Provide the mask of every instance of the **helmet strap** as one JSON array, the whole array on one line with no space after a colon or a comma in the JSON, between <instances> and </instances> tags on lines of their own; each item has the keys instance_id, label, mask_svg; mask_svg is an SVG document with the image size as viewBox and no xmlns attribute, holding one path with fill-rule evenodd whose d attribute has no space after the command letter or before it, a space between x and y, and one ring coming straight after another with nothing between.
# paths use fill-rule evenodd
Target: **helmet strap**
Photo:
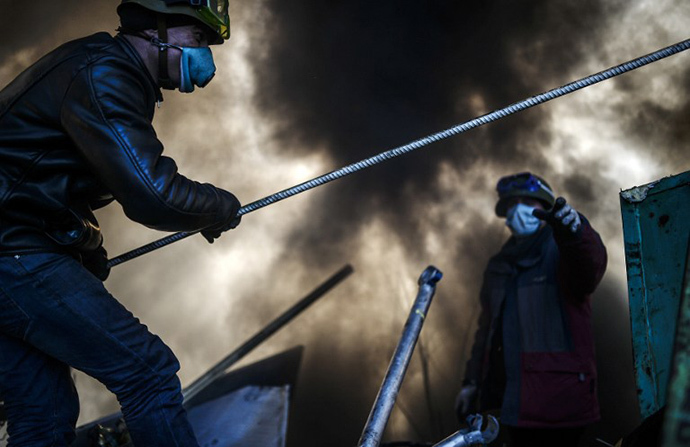
<instances>
[{"instance_id":1,"label":"helmet strap","mask_svg":"<svg viewBox=\"0 0 690 447\"><path fill-rule=\"evenodd\" d=\"M171 90L175 88L169 75L168 68L168 58L167 47L159 46L158 67L158 80L160 87ZM164 14L157 14L157 25L158 37L161 42L168 43L168 38L166 18Z\"/></svg>"}]
</instances>

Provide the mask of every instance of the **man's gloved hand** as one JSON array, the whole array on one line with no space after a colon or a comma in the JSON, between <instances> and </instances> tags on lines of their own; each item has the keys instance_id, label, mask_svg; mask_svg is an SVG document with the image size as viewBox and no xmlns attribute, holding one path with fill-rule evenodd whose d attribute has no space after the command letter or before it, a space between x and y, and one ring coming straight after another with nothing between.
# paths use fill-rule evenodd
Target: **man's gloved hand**
<instances>
[{"instance_id":1,"label":"man's gloved hand","mask_svg":"<svg viewBox=\"0 0 690 447\"><path fill-rule=\"evenodd\" d=\"M80 253L82 265L95 276L102 281L105 281L109 275L110 269L107 265L108 259L107 252L103 246L93 251Z\"/></svg>"},{"instance_id":2,"label":"man's gloved hand","mask_svg":"<svg viewBox=\"0 0 690 447\"><path fill-rule=\"evenodd\" d=\"M468 384L463 386L458 394L457 394L455 402L455 408L458 419L462 421L473 409L476 397L477 397L478 389L477 385L473 384Z\"/></svg>"},{"instance_id":3,"label":"man's gloved hand","mask_svg":"<svg viewBox=\"0 0 690 447\"><path fill-rule=\"evenodd\" d=\"M235 216L228 222L226 222L218 226L206 229L201 231L202 236L210 243L213 243L215 239L219 238L223 232L236 228L240 224L241 220L241 216Z\"/></svg>"},{"instance_id":4,"label":"man's gloved hand","mask_svg":"<svg viewBox=\"0 0 690 447\"><path fill-rule=\"evenodd\" d=\"M225 206L227 218L219 224L205 229L201 231L202 236L210 243L213 243L215 239L219 238L223 232L236 228L241 223L241 216L238 216L237 213L241 206L240 203L235 196L227 191L219 190L222 196L223 202L224 208Z\"/></svg>"},{"instance_id":5,"label":"man's gloved hand","mask_svg":"<svg viewBox=\"0 0 690 447\"><path fill-rule=\"evenodd\" d=\"M533 215L538 218L544 220L551 225L555 231L562 231L564 230L573 234L577 234L581 226L581 220L577 211L572 208L563 197L559 197L556 201L552 209L548 211L537 209L533 210Z\"/></svg>"}]
</instances>

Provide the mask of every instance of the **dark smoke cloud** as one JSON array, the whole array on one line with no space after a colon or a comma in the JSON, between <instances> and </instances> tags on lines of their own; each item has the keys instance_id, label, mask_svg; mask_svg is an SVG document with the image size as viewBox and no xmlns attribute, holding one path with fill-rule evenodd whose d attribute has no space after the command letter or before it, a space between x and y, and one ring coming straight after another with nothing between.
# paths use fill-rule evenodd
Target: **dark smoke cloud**
<instances>
[{"instance_id":1,"label":"dark smoke cloud","mask_svg":"<svg viewBox=\"0 0 690 447\"><path fill-rule=\"evenodd\" d=\"M676 149L680 147L687 147L690 136L690 103L685 102L679 110L674 107L668 107L663 104L649 100L645 100L638 103L620 108L619 112L628 117L625 127L633 139L643 141L646 146L656 152L658 157L671 165L683 165L687 163L687 153ZM687 98L690 94L690 69L684 69L684 81L677 86L680 97Z\"/></svg>"},{"instance_id":2,"label":"dark smoke cloud","mask_svg":"<svg viewBox=\"0 0 690 447\"><path fill-rule=\"evenodd\" d=\"M602 37L599 30L606 29L625 4L621 2L511 2L507 1L465 2L360 1L287 3L277 0L268 0L270 39L267 52L256 60L257 93L256 102L265 115L279 123L275 138L294 148L294 157L301 157L312 147L325 147L336 166L345 165L572 80L567 77L571 69L599 52ZM549 110L537 108L358 174L357 178L331 187L328 196L314 202L307 222L289 238L291 257L300 257L304 266L316 266L348 256L360 229L381 218L412 260L423 257L426 249L423 242L430 231L437 232L441 239L458 236L451 220L435 220L425 213L435 204L449 213L473 210L464 201L492 187L498 175L528 169L548 177L553 168L543 152L552 142ZM432 334L446 340L444 352L435 352L437 357L456 359L445 372L454 384L437 377L433 391L444 411L438 418L448 431L453 428L452 401L471 342L473 328L477 310L467 297L477 297L482 270L490 254L497 251L505 237L498 227L487 224L488 215L467 217L458 239L445 241L451 262L448 280L440 288L434 311L442 316L434 320ZM573 159L570 174L550 177L563 195L567 195L595 220L602 213L600 195L611 190L600 163ZM419 387L408 391L405 415L410 419L411 438L430 440L438 435L426 412L426 397ZM437 181L444 163L468 178L460 182L466 189L453 192L438 187ZM307 445L311 435L328 437L331 428L312 423L307 435L297 417L290 445ZM330 440L329 445L351 445L357 437L360 424L341 424L341 440ZM615 218L600 221L604 235L620 231L620 221ZM619 416L618 435L634 423L635 415ZM348 406L342 421L356 422L357 407ZM608 396L629 397L623 386ZM478 178L469 174L481 167L487 176ZM626 354L607 350L612 358ZM359 399L347 387L347 397ZM333 389L329 396L341 395Z\"/></svg>"},{"instance_id":3,"label":"dark smoke cloud","mask_svg":"<svg viewBox=\"0 0 690 447\"><path fill-rule=\"evenodd\" d=\"M3 12L0 16L0 30L2 30L2 44L0 48L0 61L6 61L9 55L27 49L33 49L38 56L69 39L80 37L88 33L103 31L113 32L118 25L115 7L120 1L112 0L89 2L74 0L19 2L11 0L1 0L0 7ZM103 28L101 24L110 22L110 28Z\"/></svg>"},{"instance_id":4,"label":"dark smoke cloud","mask_svg":"<svg viewBox=\"0 0 690 447\"><path fill-rule=\"evenodd\" d=\"M270 341L252 359L298 343L307 347L291 413L288 446L355 446L414 296L418 274L430 263L445 272L422 335L430 390L426 393L420 351L416 352L386 438L436 441L456 429L452 407L472 341L478 310L476 299L486 260L499 249L508 233L492 214L495 182L500 175L529 169L540 174L590 218L607 242L614 270L594 297L604 419L595 431L612 443L637 423L631 374L619 211L616 207L618 188L633 186L610 172L604 155L612 142L601 141L601 157L583 158L570 150L577 142L564 140L554 127L553 105L541 106L386 163L243 219L242 226L210 248L198 241L185 242L118 268L107 284L122 301L173 346L183 364L182 377L187 383L347 261L356 263L353 278ZM606 0L517 2L490 0L480 2L387 0L232 2L233 40L216 52L220 70L214 84L190 97L168 93L154 123L169 153L201 180L225 182L229 172L244 174L233 188L246 201L272 193L274 166L251 165L251 150L280 153L281 157L257 158L287 169L318 152L333 169L464 121L588 74L586 66L598 70L657 48L639 48L626 55L608 54L633 39L615 30L631 2ZM1 14L0 74L9 78L58 43L99 30L114 31L116 0L104 2L65 1L1 2L11 14ZM648 94L650 77L627 75L609 82L618 98L610 125L621 127L642 154L657 154L663 170L687 166L682 148L688 140L688 100L664 101ZM112 253L119 253L159 237L127 224L119 209L111 209L101 220ZM253 82L229 80L228 67L242 61L241 52L248 54ZM111 411L117 404L85 392L85 410ZM688 70L681 67L672 86L677 98L688 98ZM644 36L656 47L672 43L658 27ZM244 104L239 89L255 84L252 104ZM271 137L256 136L258 123L270 122ZM549 149L556 145L565 167L557 166ZM236 120L217 126L218 117ZM234 104L255 106L235 111ZM247 126L249 137L236 130Z\"/></svg>"},{"instance_id":5,"label":"dark smoke cloud","mask_svg":"<svg viewBox=\"0 0 690 447\"><path fill-rule=\"evenodd\" d=\"M614 109L630 142L638 147L637 151L654 153L654 159L666 165L681 168L688 165L686 151L682 149L687 147L690 135L688 124L690 120L690 68L685 61L688 55L682 53L657 64L656 70L669 70L669 82L662 86L645 77L623 76L616 80L614 84L617 90L625 97L625 101L618 104ZM665 37L660 41L665 45L671 45L679 40L665 35L664 30L659 30L659 34ZM679 171L673 170L665 174L677 173Z\"/></svg>"},{"instance_id":6,"label":"dark smoke cloud","mask_svg":"<svg viewBox=\"0 0 690 447\"><path fill-rule=\"evenodd\" d=\"M521 2L499 1L477 2L350 1L334 2L306 1L296 5L275 0L267 2L273 33L268 54L255 64L260 85L257 102L265 113L283 123L276 137L306 148L325 144L337 166L349 163L433 132L526 97L565 80L563 73L596 45L596 30L606 19L601 1L573 2ZM425 226L416 228L409 215L416 213L416 203L434 196L433 183L441 163L448 162L460 169L469 169L478 158L507 173L516 165L545 169L547 165L539 149L549 144L548 113L538 108L495 124L482 131L475 131L359 174L357 180L339 186L313 212L327 214L330 224L325 228L316 217L313 227L294 236L295 249L319 260L325 254L303 248L316 246L319 240L342 240L342 234L373 216L385 216L392 228L414 243ZM476 110L470 99L479 97L488 109ZM533 145L519 147L520 140L533 140Z\"/></svg>"}]
</instances>

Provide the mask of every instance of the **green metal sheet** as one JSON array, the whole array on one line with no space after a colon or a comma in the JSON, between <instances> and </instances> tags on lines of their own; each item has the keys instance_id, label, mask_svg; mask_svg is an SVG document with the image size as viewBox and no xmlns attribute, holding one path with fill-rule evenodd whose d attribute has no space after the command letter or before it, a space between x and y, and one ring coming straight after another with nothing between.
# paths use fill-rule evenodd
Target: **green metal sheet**
<instances>
[{"instance_id":1,"label":"green metal sheet","mask_svg":"<svg viewBox=\"0 0 690 447\"><path fill-rule=\"evenodd\" d=\"M680 308L677 322L672 375L670 379L667 395L667 408L665 412L665 417L663 431L663 447L680 447L690 445L690 249L686 259L685 277Z\"/></svg>"},{"instance_id":2,"label":"green metal sheet","mask_svg":"<svg viewBox=\"0 0 690 447\"><path fill-rule=\"evenodd\" d=\"M690 211L690 171L621 192L620 199L622 214L635 373L641 414L645 419L666 403L666 393L671 373L675 332L681 298L689 235Z\"/></svg>"}]
</instances>

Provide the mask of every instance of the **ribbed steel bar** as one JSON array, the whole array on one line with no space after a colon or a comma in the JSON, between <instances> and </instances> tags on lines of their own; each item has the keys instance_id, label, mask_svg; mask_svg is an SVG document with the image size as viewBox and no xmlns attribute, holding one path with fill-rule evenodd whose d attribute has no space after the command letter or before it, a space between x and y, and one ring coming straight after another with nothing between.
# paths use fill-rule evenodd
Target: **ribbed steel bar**
<instances>
[{"instance_id":1,"label":"ribbed steel bar","mask_svg":"<svg viewBox=\"0 0 690 447\"><path fill-rule=\"evenodd\" d=\"M450 128L387 151L328 173L290 188L281 191L241 207L237 215L241 216L292 196L388 160L410 152L435 142L440 141L494 121L584 88L657 61L690 48L690 39L678 43L586 77L521 101ZM110 268L197 233L195 232L180 232L158 240L123 254L112 259L107 263Z\"/></svg>"},{"instance_id":2,"label":"ribbed steel bar","mask_svg":"<svg viewBox=\"0 0 690 447\"><path fill-rule=\"evenodd\" d=\"M441 279L442 273L433 266L428 266L419 278L419 291L404 327L402 335L395 352L391 360L386 374L358 444L359 447L378 447L386 425L392 410L405 374L411 358L434 294L437 282Z\"/></svg>"},{"instance_id":3,"label":"ribbed steel bar","mask_svg":"<svg viewBox=\"0 0 690 447\"><path fill-rule=\"evenodd\" d=\"M354 271L351 265L346 265L308 295L301 300L270 323L231 353L183 390L183 394L185 401L189 401L208 385L224 374L227 369L245 356L276 332L291 321L307 308L347 277Z\"/></svg>"}]
</instances>

